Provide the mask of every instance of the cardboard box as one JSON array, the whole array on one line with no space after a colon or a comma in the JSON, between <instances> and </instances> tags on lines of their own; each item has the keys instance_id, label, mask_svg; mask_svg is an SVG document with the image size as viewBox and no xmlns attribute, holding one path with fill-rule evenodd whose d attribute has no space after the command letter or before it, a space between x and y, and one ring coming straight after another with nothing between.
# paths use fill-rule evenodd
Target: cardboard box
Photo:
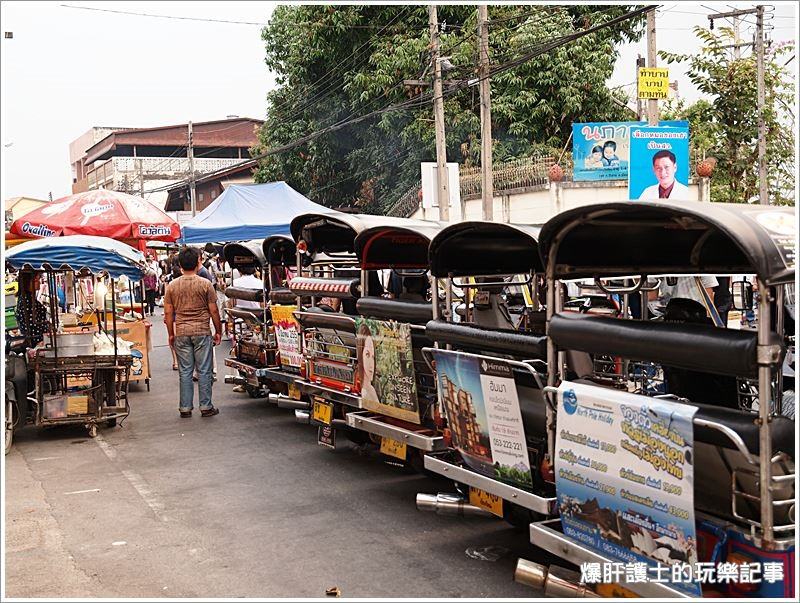
<instances>
[{"instance_id":1,"label":"cardboard box","mask_svg":"<svg viewBox=\"0 0 800 603\"><path fill-rule=\"evenodd\" d=\"M89 408L89 395L69 395L67 398L67 414L70 415L88 414Z\"/></svg>"}]
</instances>

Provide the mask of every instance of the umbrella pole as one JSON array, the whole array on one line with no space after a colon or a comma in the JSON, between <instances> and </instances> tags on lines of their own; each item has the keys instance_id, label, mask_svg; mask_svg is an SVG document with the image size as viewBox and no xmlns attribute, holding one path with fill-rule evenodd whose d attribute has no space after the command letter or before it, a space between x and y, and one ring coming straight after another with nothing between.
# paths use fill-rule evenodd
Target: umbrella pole
<instances>
[{"instance_id":1,"label":"umbrella pole","mask_svg":"<svg viewBox=\"0 0 800 603\"><path fill-rule=\"evenodd\" d=\"M116 306L115 299L115 280L114 278L111 279L112 297L112 319L113 335L112 333L114 348L114 364L117 365L117 357L118 353L117 346Z\"/></svg>"}]
</instances>

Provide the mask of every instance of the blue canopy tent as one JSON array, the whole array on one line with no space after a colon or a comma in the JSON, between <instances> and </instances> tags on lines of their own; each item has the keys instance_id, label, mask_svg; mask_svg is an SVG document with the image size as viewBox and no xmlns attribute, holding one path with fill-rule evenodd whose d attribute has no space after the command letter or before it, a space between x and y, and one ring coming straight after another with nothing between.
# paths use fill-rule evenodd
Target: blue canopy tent
<instances>
[{"instance_id":1,"label":"blue canopy tent","mask_svg":"<svg viewBox=\"0 0 800 603\"><path fill-rule=\"evenodd\" d=\"M69 235L65 236L38 239L21 244L7 252L5 258L7 263L16 269L51 270L66 270L79 271L85 268L95 274L105 270L113 279L124 275L133 280L141 280L145 267L145 259L142 253L126 244L109 238L85 235Z\"/></svg>"},{"instance_id":2,"label":"blue canopy tent","mask_svg":"<svg viewBox=\"0 0 800 603\"><path fill-rule=\"evenodd\" d=\"M196 244L214 242L225 242L261 239L274 235L290 235L290 222L295 216L306 213L326 213L334 211L313 202L293 189L284 181L264 184L246 185L232 185L210 205L186 224L182 226L182 244Z\"/></svg>"}]
</instances>

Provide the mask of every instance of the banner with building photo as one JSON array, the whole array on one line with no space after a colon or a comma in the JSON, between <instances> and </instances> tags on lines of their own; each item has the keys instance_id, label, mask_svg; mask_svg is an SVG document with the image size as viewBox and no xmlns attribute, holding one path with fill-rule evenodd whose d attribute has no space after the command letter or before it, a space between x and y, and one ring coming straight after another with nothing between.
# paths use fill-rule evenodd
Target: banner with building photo
<instances>
[{"instance_id":1,"label":"banner with building photo","mask_svg":"<svg viewBox=\"0 0 800 603\"><path fill-rule=\"evenodd\" d=\"M628 180L632 151L630 147L630 128L636 126L645 126L646 122L629 121L631 122L606 122L572 123L573 159L573 181L583 181ZM661 121L660 127L688 127L688 121Z\"/></svg>"},{"instance_id":2,"label":"banner with building photo","mask_svg":"<svg viewBox=\"0 0 800 603\"><path fill-rule=\"evenodd\" d=\"M661 199L684 200L692 200L688 186L689 178L689 131L688 124L684 127L631 126L630 136L629 200L656 200Z\"/></svg>"},{"instance_id":3,"label":"banner with building photo","mask_svg":"<svg viewBox=\"0 0 800 603\"><path fill-rule=\"evenodd\" d=\"M436 363L437 388L440 404L445 410L453 444L467 464L475 471L498 480L528 489L532 488L532 476L518 396L511 366L501 360L487 359L464 353L436 349L432 352Z\"/></svg>"},{"instance_id":4,"label":"banner with building photo","mask_svg":"<svg viewBox=\"0 0 800 603\"><path fill-rule=\"evenodd\" d=\"M644 562L649 566L687 564L693 568L698 559L694 511L693 416L697 407L620 391L565 381L559 386L555 467L557 496L563 532L567 537L615 562L626 563ZM687 582L673 584L693 596L701 596L698 583Z\"/></svg>"},{"instance_id":5,"label":"banner with building photo","mask_svg":"<svg viewBox=\"0 0 800 603\"><path fill-rule=\"evenodd\" d=\"M272 305L270 309L275 332L276 342L279 352L281 367L291 369L299 369L302 365L302 353L300 341L300 327L293 314L298 309L294 306L282 305Z\"/></svg>"},{"instance_id":6,"label":"banner with building photo","mask_svg":"<svg viewBox=\"0 0 800 603\"><path fill-rule=\"evenodd\" d=\"M416 387L410 327L409 324L358 317L355 319L357 339L357 381L360 385L362 407L392 417L417 424L421 423Z\"/></svg>"}]
</instances>

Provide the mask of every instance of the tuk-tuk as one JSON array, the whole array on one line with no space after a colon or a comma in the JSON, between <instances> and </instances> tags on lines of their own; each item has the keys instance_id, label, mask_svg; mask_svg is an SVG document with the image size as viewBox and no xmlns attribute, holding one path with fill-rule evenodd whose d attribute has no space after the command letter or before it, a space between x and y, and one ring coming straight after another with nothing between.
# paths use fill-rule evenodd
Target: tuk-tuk
<instances>
[{"instance_id":1,"label":"tuk-tuk","mask_svg":"<svg viewBox=\"0 0 800 603\"><path fill-rule=\"evenodd\" d=\"M422 349L433 344L425 335L425 325L433 318L428 265L428 248L431 240L443 227L438 223L414 220L404 220L369 228L355 237L355 250L361 269L361 295L356 304L358 315L355 319L357 352L356 381L360 391L363 410L348 412L346 417L349 427L368 433L383 453L422 469L422 453L445 449L444 441L441 433L442 419L437 409L435 380L432 371L422 356ZM376 275L385 276L386 286L376 290L369 285L379 280Z\"/></svg>"},{"instance_id":2,"label":"tuk-tuk","mask_svg":"<svg viewBox=\"0 0 800 603\"><path fill-rule=\"evenodd\" d=\"M553 217L543 228L538 242L547 280L548 412L547 453L553 460L560 518L531 524L531 543L581 568L584 581L607 582L602 568L638 564L644 572L616 572L611 579L637 595L658 598L680 596L794 597L795 513L795 423L782 406L782 364L787 348L794 345L794 334L784 331L785 288L795 281L797 221L794 209L712 203L648 201L599 204L572 209ZM663 319L622 319L565 312L561 282L588 278L607 291L630 298L647 286L649 276L672 281L698 275L756 275L757 331L715 326L702 310L697 316L669 310L692 305L676 295L669 303ZM574 353L621 358L631 365L643 360L662 373L667 392L648 397L648 389L635 386L632 373L623 384L592 374L568 375L567 354ZM744 280L734 282L733 295L737 310L753 311L753 288ZM545 572L521 559L517 573L540 586ZM630 278L626 286L612 288L607 279ZM744 386L753 391L749 402L738 394Z\"/></svg>"},{"instance_id":3,"label":"tuk-tuk","mask_svg":"<svg viewBox=\"0 0 800 603\"><path fill-rule=\"evenodd\" d=\"M296 274L287 284L298 300L297 310L293 313L301 331L302 366L295 384L309 401L310 422L320 428L320 443L329 445L335 437L335 429L344 429L346 433L352 434L345 420L346 409L361 409L359 386L356 377L356 301L360 296L361 287L358 261L354 252L354 238L368 226L368 222L378 218L356 214L331 213L300 215L291 222L291 232L296 245ZM369 439L355 437L361 442Z\"/></svg>"},{"instance_id":4,"label":"tuk-tuk","mask_svg":"<svg viewBox=\"0 0 800 603\"><path fill-rule=\"evenodd\" d=\"M132 351L118 349L115 281L123 275L132 280L140 280L145 270L144 255L127 245L104 237L73 235L26 242L7 252L6 263L19 271L18 336L7 333L5 355L5 453L9 451L15 430L30 421L37 426L71 424L84 424L90 437L96 436L98 425L112 426L129 415L128 384L134 357ZM89 309L98 313L96 325L78 322L76 314L69 315L77 323L68 324L57 295L56 273L68 273L74 277L73 290L77 291L80 279L90 279L96 285L96 274L105 273L111 278L111 330L105 312L105 296L98 300L100 307ZM37 301L34 289L37 277L46 279L49 292L47 306ZM99 343L95 341L95 332L103 337Z\"/></svg>"},{"instance_id":5,"label":"tuk-tuk","mask_svg":"<svg viewBox=\"0 0 800 603\"><path fill-rule=\"evenodd\" d=\"M436 371L439 406L446 420L445 439L450 448L444 452L425 455L424 468L460 483L471 504L518 524L528 525L533 517L549 517L556 508L547 448L546 420L549 413L543 391L546 381L546 346L540 277L542 269L538 254L539 226L464 221L445 228L432 239L429 250L430 271L433 278L433 320L426 325L426 336L438 346L422 350Z\"/></svg>"},{"instance_id":6,"label":"tuk-tuk","mask_svg":"<svg viewBox=\"0 0 800 603\"><path fill-rule=\"evenodd\" d=\"M231 281L225 292L226 297L236 305L224 309L229 331L233 336L230 358L225 358L225 365L238 373L226 376L225 382L244 386L248 394L254 398L264 396L267 383L257 373L258 369L276 365L276 346L271 328L270 315L265 299L265 257L263 253L261 241L227 243L223 249L223 256L231 270ZM249 288L234 286L233 271L238 271L242 274L260 273L262 279L260 288Z\"/></svg>"}]
</instances>

